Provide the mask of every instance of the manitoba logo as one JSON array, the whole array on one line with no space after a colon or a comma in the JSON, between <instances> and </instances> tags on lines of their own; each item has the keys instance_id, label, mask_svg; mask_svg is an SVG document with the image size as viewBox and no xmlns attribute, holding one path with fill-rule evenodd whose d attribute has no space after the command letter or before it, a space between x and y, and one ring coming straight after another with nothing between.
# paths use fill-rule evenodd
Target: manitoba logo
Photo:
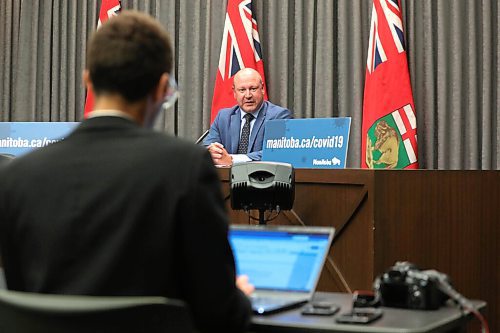
<instances>
[{"instance_id":1,"label":"manitoba logo","mask_svg":"<svg viewBox=\"0 0 500 333\"><path fill-rule=\"evenodd\" d=\"M403 107L398 109L374 122L368 131L366 147L366 163L369 168L395 168L402 169L416 162L417 162L416 147L417 134L416 133L416 120L414 111L409 103Z\"/></svg>"}]
</instances>

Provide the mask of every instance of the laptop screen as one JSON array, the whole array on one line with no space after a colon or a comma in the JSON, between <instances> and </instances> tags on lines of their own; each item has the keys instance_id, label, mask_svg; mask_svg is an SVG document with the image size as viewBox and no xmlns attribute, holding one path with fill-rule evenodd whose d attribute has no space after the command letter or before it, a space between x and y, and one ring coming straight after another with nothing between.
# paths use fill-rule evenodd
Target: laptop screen
<instances>
[{"instance_id":1,"label":"laptop screen","mask_svg":"<svg viewBox=\"0 0 500 333\"><path fill-rule=\"evenodd\" d=\"M243 274L248 275L251 283L258 289L309 292L314 289L322 269L333 235L333 228L290 227L286 228L259 228L231 226L229 240L235 257L237 273L239 275Z\"/></svg>"}]
</instances>

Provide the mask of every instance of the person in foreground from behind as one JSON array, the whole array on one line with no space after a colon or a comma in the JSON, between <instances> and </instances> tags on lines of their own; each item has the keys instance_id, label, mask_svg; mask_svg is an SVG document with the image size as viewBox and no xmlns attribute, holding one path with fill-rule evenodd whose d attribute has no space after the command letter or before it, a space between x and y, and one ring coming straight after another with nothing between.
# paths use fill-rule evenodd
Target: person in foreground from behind
<instances>
[{"instance_id":1,"label":"person in foreground from behind","mask_svg":"<svg viewBox=\"0 0 500 333\"><path fill-rule=\"evenodd\" d=\"M11 160L12 162L13 157L11 155L7 154L1 154L0 152L0 169L3 166L7 165Z\"/></svg>"},{"instance_id":2,"label":"person in foreground from behind","mask_svg":"<svg viewBox=\"0 0 500 333\"><path fill-rule=\"evenodd\" d=\"M208 149L215 165L232 165L233 163L246 162L254 160L261 160L264 137L265 121L276 119L288 119L292 117L291 112L287 109L281 107L264 100L264 85L260 74L252 68L244 68L235 74L233 82L233 93L237 103L233 108L220 109L203 143Z\"/></svg>"},{"instance_id":3,"label":"person in foreground from behind","mask_svg":"<svg viewBox=\"0 0 500 333\"><path fill-rule=\"evenodd\" d=\"M251 316L250 303L244 292L251 293L253 288L244 277L236 279L234 258L227 238L228 222L220 191L220 184L209 154L206 150L193 144L149 130L165 99L166 93L171 90L172 50L168 34L157 21L145 14L125 11L103 24L95 33L89 43L84 81L95 93L95 110L64 140L14 160L0 172L0 248L8 289L41 293L92 295L152 295L183 299L190 306L196 326L200 331L245 332Z\"/></svg>"}]
</instances>

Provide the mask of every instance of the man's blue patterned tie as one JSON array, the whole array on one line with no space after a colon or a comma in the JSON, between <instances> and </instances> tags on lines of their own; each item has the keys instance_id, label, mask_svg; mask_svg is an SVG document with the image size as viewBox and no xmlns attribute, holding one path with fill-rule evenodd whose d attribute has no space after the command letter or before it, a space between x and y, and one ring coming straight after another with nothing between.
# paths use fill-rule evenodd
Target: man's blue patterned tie
<instances>
[{"instance_id":1,"label":"man's blue patterned tie","mask_svg":"<svg viewBox=\"0 0 500 333\"><path fill-rule=\"evenodd\" d=\"M245 121L245 122L242 129L241 134L240 140L237 152L239 154L247 154L249 141L250 131L250 124L252 120L254 117L252 114L248 113L244 115Z\"/></svg>"}]
</instances>

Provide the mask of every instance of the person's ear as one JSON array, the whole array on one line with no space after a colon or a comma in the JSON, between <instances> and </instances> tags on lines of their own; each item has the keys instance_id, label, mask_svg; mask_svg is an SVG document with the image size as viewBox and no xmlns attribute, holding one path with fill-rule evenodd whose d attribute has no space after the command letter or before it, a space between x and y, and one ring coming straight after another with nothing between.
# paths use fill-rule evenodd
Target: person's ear
<instances>
[{"instance_id":1,"label":"person's ear","mask_svg":"<svg viewBox=\"0 0 500 333\"><path fill-rule=\"evenodd\" d=\"M154 103L161 102L165 97L168 88L169 80L169 74L167 73L163 73L160 78L157 85L154 89L153 94L153 99Z\"/></svg>"},{"instance_id":2,"label":"person's ear","mask_svg":"<svg viewBox=\"0 0 500 333\"><path fill-rule=\"evenodd\" d=\"M90 73L88 69L84 69L82 75L82 80L85 87L87 91L93 90L92 89L93 87L92 82L90 78Z\"/></svg>"}]
</instances>

